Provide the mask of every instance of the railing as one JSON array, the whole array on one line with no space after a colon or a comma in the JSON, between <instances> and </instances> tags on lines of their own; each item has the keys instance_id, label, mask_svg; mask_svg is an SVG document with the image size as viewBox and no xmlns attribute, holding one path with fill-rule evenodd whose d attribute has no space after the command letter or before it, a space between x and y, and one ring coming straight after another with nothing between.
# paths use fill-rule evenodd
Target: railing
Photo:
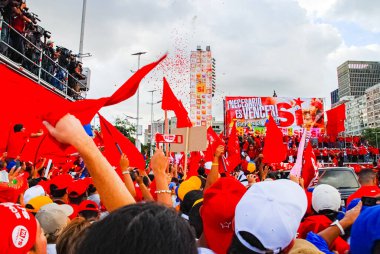
<instances>
[{"instance_id":1,"label":"railing","mask_svg":"<svg viewBox=\"0 0 380 254\"><path fill-rule=\"evenodd\" d=\"M41 45L41 47L38 46L16 30L6 22L2 18L0 13L0 61L8 65L21 74L28 77L52 91L70 100L75 100L84 99L88 90L87 84L70 74L66 68L64 68L58 64L58 59L55 60L48 56L42 48L43 43L39 41Z\"/></svg>"}]
</instances>

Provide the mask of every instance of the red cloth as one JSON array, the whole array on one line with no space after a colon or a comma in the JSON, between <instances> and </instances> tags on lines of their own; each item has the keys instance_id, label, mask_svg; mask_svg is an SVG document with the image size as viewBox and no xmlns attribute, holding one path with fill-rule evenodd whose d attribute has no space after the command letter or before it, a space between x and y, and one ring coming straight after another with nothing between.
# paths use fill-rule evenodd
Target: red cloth
<instances>
[{"instance_id":1,"label":"red cloth","mask_svg":"<svg viewBox=\"0 0 380 254\"><path fill-rule=\"evenodd\" d=\"M318 175L318 170L317 161L315 156L310 142L309 142L304 152L304 160L305 162L303 166L301 175L304 180L304 188L308 188L311 183L317 179Z\"/></svg>"},{"instance_id":2,"label":"red cloth","mask_svg":"<svg viewBox=\"0 0 380 254\"><path fill-rule=\"evenodd\" d=\"M211 125L207 130L207 134L208 146L205 152L205 159L204 157L205 162L205 166L207 169L211 169L211 165L216 148L220 145L225 145L224 141L220 139L220 138L215 132L212 128ZM226 170L223 165L223 163L220 158L219 161L219 172L221 173L225 173L225 169Z\"/></svg>"},{"instance_id":3,"label":"red cloth","mask_svg":"<svg viewBox=\"0 0 380 254\"><path fill-rule=\"evenodd\" d=\"M300 238L305 239L307 234L311 231L315 233L318 233L323 230L330 226L332 222L329 218L324 215L314 215L306 218L300 225L298 232L299 233L298 238ZM340 254L344 254L348 249L349 251L349 246L346 241L345 241L340 237L338 237L333 243L331 247L331 250L336 250Z\"/></svg>"},{"instance_id":4,"label":"red cloth","mask_svg":"<svg viewBox=\"0 0 380 254\"><path fill-rule=\"evenodd\" d=\"M345 130L344 122L346 118L345 105L346 104L342 104L330 110L326 111L327 116L328 120L327 125L327 134L333 137L337 137L339 133Z\"/></svg>"},{"instance_id":5,"label":"red cloth","mask_svg":"<svg viewBox=\"0 0 380 254\"><path fill-rule=\"evenodd\" d=\"M126 154L129 160L131 167L136 167L141 170L145 170L145 161L143 156L131 141L121 133L111 124L102 116L99 114L100 123L103 136L105 150L104 151L104 155L110 163L110 164L118 168L121 155L117 147L118 144L122 152Z\"/></svg>"},{"instance_id":6,"label":"red cloth","mask_svg":"<svg viewBox=\"0 0 380 254\"><path fill-rule=\"evenodd\" d=\"M233 126L230 133L227 146L228 158L227 157L228 169L226 169L230 172L234 170L240 163L241 161L239 140L238 139L236 126L236 122L234 122Z\"/></svg>"},{"instance_id":7,"label":"red cloth","mask_svg":"<svg viewBox=\"0 0 380 254\"><path fill-rule=\"evenodd\" d=\"M272 116L270 114L266 127L267 128L266 133L263 151L264 159L263 157L263 162L266 163L279 163L285 160L287 152L286 148L283 144L283 136L282 132L278 127L275 122Z\"/></svg>"},{"instance_id":8,"label":"red cloth","mask_svg":"<svg viewBox=\"0 0 380 254\"><path fill-rule=\"evenodd\" d=\"M177 99L170 87L167 81L164 76L163 80L163 84L162 103L161 108L164 110L173 110L177 118L177 128L187 127L191 127L192 125L191 121L188 116L188 113L184 107L181 101Z\"/></svg>"},{"instance_id":9,"label":"red cloth","mask_svg":"<svg viewBox=\"0 0 380 254\"><path fill-rule=\"evenodd\" d=\"M362 186L355 192L348 197L346 202L346 206L354 199L363 197L364 196L371 197L378 196L376 195L380 194L380 188L376 186Z\"/></svg>"},{"instance_id":10,"label":"red cloth","mask_svg":"<svg viewBox=\"0 0 380 254\"><path fill-rule=\"evenodd\" d=\"M189 160L189 169L187 174L187 178L191 177L192 176L196 176L198 175L198 171L199 165L201 158L200 152L196 151L192 151L194 152L191 152Z\"/></svg>"},{"instance_id":11,"label":"red cloth","mask_svg":"<svg viewBox=\"0 0 380 254\"><path fill-rule=\"evenodd\" d=\"M162 100L161 109L164 110L173 110L173 112L178 105L177 103L178 101L177 97L176 97L170 87L165 77L163 79L163 87Z\"/></svg>"}]
</instances>

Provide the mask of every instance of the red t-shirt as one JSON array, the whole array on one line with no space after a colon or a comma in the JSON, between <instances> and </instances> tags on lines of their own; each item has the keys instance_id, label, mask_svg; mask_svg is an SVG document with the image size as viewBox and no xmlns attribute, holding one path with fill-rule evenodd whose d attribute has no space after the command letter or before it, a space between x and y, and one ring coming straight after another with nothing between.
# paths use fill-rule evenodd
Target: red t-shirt
<instances>
[{"instance_id":1,"label":"red t-shirt","mask_svg":"<svg viewBox=\"0 0 380 254\"><path fill-rule=\"evenodd\" d=\"M301 224L298 230L298 238L300 238L305 239L307 234L307 233L311 232L318 233L323 230L330 226L332 222L329 218L324 215L315 215L307 217ZM346 241L345 241L340 237L338 237L333 243L331 247L332 250L335 250L339 252L339 254L344 254L348 249L349 251L349 246Z\"/></svg>"},{"instance_id":2,"label":"red t-shirt","mask_svg":"<svg viewBox=\"0 0 380 254\"><path fill-rule=\"evenodd\" d=\"M6 155L10 158L16 158L20 153L23 148L24 144L25 146L29 135L25 132L14 132L12 131L9 138L8 142L8 146L7 151L8 155Z\"/></svg>"},{"instance_id":3,"label":"red t-shirt","mask_svg":"<svg viewBox=\"0 0 380 254\"><path fill-rule=\"evenodd\" d=\"M352 194L347 198L346 205L347 206L353 199L360 198L364 196L373 197L378 195L379 193L380 195L380 188L376 186L361 186L356 192Z\"/></svg>"}]
</instances>

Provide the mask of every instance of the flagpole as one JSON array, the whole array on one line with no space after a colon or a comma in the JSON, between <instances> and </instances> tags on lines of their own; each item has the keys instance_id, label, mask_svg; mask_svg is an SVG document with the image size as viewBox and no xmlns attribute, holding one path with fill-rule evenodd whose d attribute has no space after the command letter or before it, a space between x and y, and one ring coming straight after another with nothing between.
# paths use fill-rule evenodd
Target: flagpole
<instances>
[{"instance_id":1,"label":"flagpole","mask_svg":"<svg viewBox=\"0 0 380 254\"><path fill-rule=\"evenodd\" d=\"M186 179L187 173L187 162L188 158L187 153L188 155L189 138L189 127L186 127L186 139L184 156L185 156L184 165L184 180Z\"/></svg>"},{"instance_id":2,"label":"flagpole","mask_svg":"<svg viewBox=\"0 0 380 254\"><path fill-rule=\"evenodd\" d=\"M169 132L168 119L167 114L167 110L163 111L165 112L165 118L164 123L165 121L165 126L164 128L166 129L164 131L166 136L167 134L168 136ZM166 156L169 157L168 144L169 143L165 143L165 148Z\"/></svg>"}]
</instances>

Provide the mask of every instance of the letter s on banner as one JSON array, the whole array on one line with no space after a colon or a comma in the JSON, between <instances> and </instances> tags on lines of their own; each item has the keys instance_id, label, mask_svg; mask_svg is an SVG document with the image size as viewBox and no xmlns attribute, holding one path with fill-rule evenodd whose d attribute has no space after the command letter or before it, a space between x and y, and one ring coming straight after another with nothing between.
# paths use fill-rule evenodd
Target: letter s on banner
<instances>
[{"instance_id":1,"label":"letter s on banner","mask_svg":"<svg viewBox=\"0 0 380 254\"><path fill-rule=\"evenodd\" d=\"M289 109L293 107L289 104L284 102L281 102L277 104L278 112L278 117L282 119L280 119L280 127L287 127L291 126L294 122L295 119L293 114L292 113L287 111L287 109ZM281 120L284 119L285 119L285 121Z\"/></svg>"}]
</instances>

